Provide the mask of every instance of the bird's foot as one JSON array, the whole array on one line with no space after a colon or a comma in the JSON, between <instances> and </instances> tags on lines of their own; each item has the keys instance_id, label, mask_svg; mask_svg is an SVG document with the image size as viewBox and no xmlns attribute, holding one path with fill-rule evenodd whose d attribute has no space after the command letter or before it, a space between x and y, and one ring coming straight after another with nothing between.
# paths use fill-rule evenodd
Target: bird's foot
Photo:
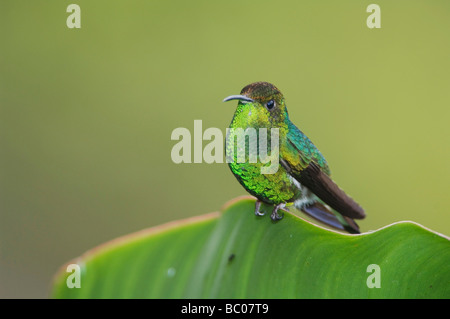
<instances>
[{"instance_id":1,"label":"bird's foot","mask_svg":"<svg viewBox=\"0 0 450 319\"><path fill-rule=\"evenodd\" d=\"M259 200L257 200L255 206L255 215L258 216L264 216L265 213L260 211L261 203L263 203Z\"/></svg>"},{"instance_id":2,"label":"bird's foot","mask_svg":"<svg viewBox=\"0 0 450 319\"><path fill-rule=\"evenodd\" d=\"M283 208L287 206L286 205L285 203L282 203L274 207L273 211L271 215L272 222L273 221L281 220L283 218L284 214L278 214L278 210Z\"/></svg>"}]
</instances>

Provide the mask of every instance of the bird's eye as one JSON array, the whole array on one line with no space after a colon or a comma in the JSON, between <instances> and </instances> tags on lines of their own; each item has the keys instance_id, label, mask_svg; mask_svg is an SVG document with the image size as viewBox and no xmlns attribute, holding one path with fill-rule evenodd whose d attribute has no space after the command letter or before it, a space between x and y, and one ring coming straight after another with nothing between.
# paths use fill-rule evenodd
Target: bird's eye
<instances>
[{"instance_id":1,"label":"bird's eye","mask_svg":"<svg viewBox=\"0 0 450 319\"><path fill-rule=\"evenodd\" d=\"M274 100L271 100L267 102L266 105L267 109L270 110L275 106L275 104Z\"/></svg>"}]
</instances>

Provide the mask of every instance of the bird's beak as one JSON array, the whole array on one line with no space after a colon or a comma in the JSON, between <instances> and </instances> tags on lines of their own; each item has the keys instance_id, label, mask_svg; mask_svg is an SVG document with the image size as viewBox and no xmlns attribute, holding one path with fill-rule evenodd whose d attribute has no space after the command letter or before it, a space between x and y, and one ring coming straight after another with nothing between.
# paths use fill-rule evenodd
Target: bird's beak
<instances>
[{"instance_id":1,"label":"bird's beak","mask_svg":"<svg viewBox=\"0 0 450 319\"><path fill-rule=\"evenodd\" d=\"M224 99L223 102L226 102L232 100L237 100L249 102L254 102L254 100L246 96L242 95L231 95Z\"/></svg>"}]
</instances>

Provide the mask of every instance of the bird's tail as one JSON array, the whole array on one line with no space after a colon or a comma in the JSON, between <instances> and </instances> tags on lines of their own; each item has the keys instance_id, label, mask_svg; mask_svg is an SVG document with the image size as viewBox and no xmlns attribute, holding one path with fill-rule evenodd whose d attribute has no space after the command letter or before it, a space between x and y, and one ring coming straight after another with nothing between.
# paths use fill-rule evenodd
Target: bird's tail
<instances>
[{"instance_id":1,"label":"bird's tail","mask_svg":"<svg viewBox=\"0 0 450 319\"><path fill-rule=\"evenodd\" d=\"M333 227L337 229L344 230L355 235L360 233L359 227L354 220L348 217L344 216L333 210L327 205L317 201L310 204L296 205L294 206L298 209L317 220L329 226Z\"/></svg>"}]
</instances>

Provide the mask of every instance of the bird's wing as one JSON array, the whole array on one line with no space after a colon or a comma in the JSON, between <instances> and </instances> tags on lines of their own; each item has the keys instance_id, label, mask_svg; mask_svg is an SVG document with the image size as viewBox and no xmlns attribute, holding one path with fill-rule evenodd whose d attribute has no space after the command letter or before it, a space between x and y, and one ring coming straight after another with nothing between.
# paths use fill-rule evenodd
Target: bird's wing
<instances>
[{"instance_id":1,"label":"bird's wing","mask_svg":"<svg viewBox=\"0 0 450 319\"><path fill-rule=\"evenodd\" d=\"M306 187L325 203L338 212L345 216L356 219L361 219L365 217L364 210L335 183L329 176L329 170L326 162L322 155L307 137L293 124L289 128L287 136L287 142L281 147L281 163L291 176L297 180L302 185Z\"/></svg>"}]
</instances>

